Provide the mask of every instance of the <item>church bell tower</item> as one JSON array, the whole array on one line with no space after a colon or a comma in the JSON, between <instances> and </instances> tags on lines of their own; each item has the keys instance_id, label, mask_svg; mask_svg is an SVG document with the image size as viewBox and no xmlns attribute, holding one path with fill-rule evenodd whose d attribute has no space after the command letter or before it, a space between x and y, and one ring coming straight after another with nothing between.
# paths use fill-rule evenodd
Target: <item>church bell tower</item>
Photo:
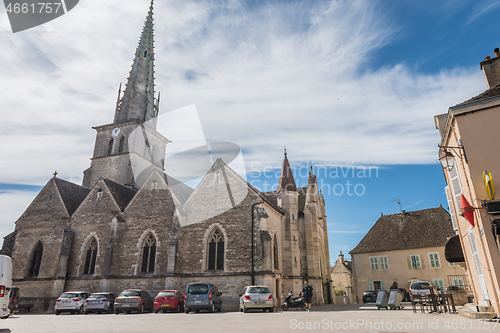
<instances>
[{"instance_id":1,"label":"church bell tower","mask_svg":"<svg viewBox=\"0 0 500 333\"><path fill-rule=\"evenodd\" d=\"M156 130L160 95L155 100L154 67L154 41L153 0L147 16L128 79L123 94L120 85L113 123L94 127L97 132L95 145L90 167L84 171L83 186L91 189L100 178L104 177L120 184L131 187L138 188L141 184L137 182L138 171L155 168L163 171L164 158L166 151L166 146L169 141Z\"/></svg>"}]
</instances>

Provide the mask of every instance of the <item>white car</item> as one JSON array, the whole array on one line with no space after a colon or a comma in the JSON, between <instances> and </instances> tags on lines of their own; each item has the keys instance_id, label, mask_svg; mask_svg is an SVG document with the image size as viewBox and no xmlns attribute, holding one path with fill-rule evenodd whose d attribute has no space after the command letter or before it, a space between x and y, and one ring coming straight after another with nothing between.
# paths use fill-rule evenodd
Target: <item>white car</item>
<instances>
[{"instance_id":1,"label":"white car","mask_svg":"<svg viewBox=\"0 0 500 333\"><path fill-rule=\"evenodd\" d=\"M9 257L4 255L0 255L0 319L7 319L10 315L9 305L11 286L12 288L12 259Z\"/></svg>"},{"instance_id":2,"label":"white car","mask_svg":"<svg viewBox=\"0 0 500 333\"><path fill-rule=\"evenodd\" d=\"M264 286L246 286L243 294L240 294L240 301L239 310L246 313L250 309L261 309L264 311L268 310L270 312L274 311L273 297L268 287Z\"/></svg>"},{"instance_id":3,"label":"white car","mask_svg":"<svg viewBox=\"0 0 500 333\"><path fill-rule=\"evenodd\" d=\"M79 313L83 313L85 301L91 295L87 292L79 291L72 292L66 292L61 295L56 301L55 309L54 309L56 316L63 312L69 312L72 314Z\"/></svg>"}]
</instances>

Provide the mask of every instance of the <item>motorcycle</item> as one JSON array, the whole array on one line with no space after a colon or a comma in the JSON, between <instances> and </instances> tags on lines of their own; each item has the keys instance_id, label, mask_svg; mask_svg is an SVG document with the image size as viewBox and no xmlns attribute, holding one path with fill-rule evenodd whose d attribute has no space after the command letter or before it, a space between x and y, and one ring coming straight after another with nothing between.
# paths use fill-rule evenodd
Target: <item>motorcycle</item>
<instances>
[{"instance_id":1,"label":"motorcycle","mask_svg":"<svg viewBox=\"0 0 500 333\"><path fill-rule=\"evenodd\" d=\"M306 310L306 306L304 302L302 297L297 297L292 299L292 294L291 291L288 295L288 296L282 306L282 309L285 311L289 310L289 308L296 308L296 310L301 309L304 311Z\"/></svg>"}]
</instances>

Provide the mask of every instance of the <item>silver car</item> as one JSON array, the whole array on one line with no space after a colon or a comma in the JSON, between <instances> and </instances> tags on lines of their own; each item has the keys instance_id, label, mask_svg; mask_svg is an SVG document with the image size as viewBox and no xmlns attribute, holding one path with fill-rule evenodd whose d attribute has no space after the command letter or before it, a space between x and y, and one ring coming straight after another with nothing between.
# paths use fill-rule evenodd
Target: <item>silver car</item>
<instances>
[{"instance_id":1,"label":"silver car","mask_svg":"<svg viewBox=\"0 0 500 333\"><path fill-rule=\"evenodd\" d=\"M243 294L240 294L240 301L239 310L246 313L250 309L261 309L264 311L268 310L270 312L274 311L273 297L268 287L264 286L246 286Z\"/></svg>"},{"instance_id":2,"label":"silver car","mask_svg":"<svg viewBox=\"0 0 500 333\"><path fill-rule=\"evenodd\" d=\"M66 292L61 295L56 301L55 309L54 309L56 316L63 312L69 312L72 314L79 313L83 313L85 301L90 295L88 292L78 291L72 292Z\"/></svg>"},{"instance_id":3,"label":"silver car","mask_svg":"<svg viewBox=\"0 0 500 333\"><path fill-rule=\"evenodd\" d=\"M91 312L96 312L100 314L103 312L113 313L114 309L115 295L108 292L102 293L95 293L91 294L89 298L86 299L84 307L84 314L87 314Z\"/></svg>"},{"instance_id":4,"label":"silver car","mask_svg":"<svg viewBox=\"0 0 500 333\"><path fill-rule=\"evenodd\" d=\"M432 286L430 282L424 281L419 281L417 282L413 282L411 283L409 292L410 296L420 295L422 296L430 294Z\"/></svg>"}]
</instances>

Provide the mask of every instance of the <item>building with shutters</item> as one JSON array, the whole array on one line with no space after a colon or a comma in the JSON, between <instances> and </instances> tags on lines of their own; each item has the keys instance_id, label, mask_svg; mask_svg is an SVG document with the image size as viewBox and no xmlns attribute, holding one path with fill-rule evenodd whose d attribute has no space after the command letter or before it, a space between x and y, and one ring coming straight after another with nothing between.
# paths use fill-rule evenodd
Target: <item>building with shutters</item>
<instances>
[{"instance_id":1,"label":"building with shutters","mask_svg":"<svg viewBox=\"0 0 500 333\"><path fill-rule=\"evenodd\" d=\"M482 61L480 65L486 79L488 90L464 102L449 108L447 113L435 116L435 123L441 137L439 155L447 185L446 189L451 215L457 235L455 239L457 247L463 251L451 259L465 264L471 282L476 304L492 306L495 313L491 313L492 316L500 314L500 202L494 190L496 184L498 193L500 174L500 133L499 129L500 119L500 56ZM462 206L470 206L463 211Z\"/></svg>"},{"instance_id":2,"label":"building with shutters","mask_svg":"<svg viewBox=\"0 0 500 333\"><path fill-rule=\"evenodd\" d=\"M245 286L256 284L268 286L272 291L276 305L280 304L290 290L299 295L304 280L308 279L315 291L314 304L330 302L331 289L327 224L324 197L319 193L315 174L310 171L307 186L297 188L288 158L285 152L278 189L270 192L260 192L233 170L220 158L216 159L195 190L164 173L164 158L169 140L155 130L160 98L155 98L154 71L153 4L151 4L126 86L119 96L112 123L94 127L97 133L91 165L84 173L82 186L53 176L47 183L15 224L15 231L4 238L2 253L13 257L13 281L21 290L21 302L34 303L34 309L51 309L62 292L72 290L119 293L127 288L143 288L153 295L164 289L184 290L189 282L203 281L215 284L222 293L223 309L236 309ZM203 207L223 207L217 214L200 219L197 223L186 223L186 217L203 213ZM150 166L138 175L133 173L137 163ZM245 195L236 202L234 187L244 190ZM214 200L213 193L225 193L226 202ZM135 133L139 133L139 140L131 141Z\"/></svg>"},{"instance_id":3,"label":"building with shutters","mask_svg":"<svg viewBox=\"0 0 500 333\"><path fill-rule=\"evenodd\" d=\"M449 213L442 207L434 208L389 215L382 215L354 249L350 251L353 271L354 293L358 302L362 302L362 296L365 291L384 289L388 290L395 280L399 287L408 290L410 282L416 280L433 282L443 292L449 285L466 285L466 278L463 268L456 264L451 264L446 261L444 252L446 244L449 238L455 235Z\"/></svg>"}]
</instances>

